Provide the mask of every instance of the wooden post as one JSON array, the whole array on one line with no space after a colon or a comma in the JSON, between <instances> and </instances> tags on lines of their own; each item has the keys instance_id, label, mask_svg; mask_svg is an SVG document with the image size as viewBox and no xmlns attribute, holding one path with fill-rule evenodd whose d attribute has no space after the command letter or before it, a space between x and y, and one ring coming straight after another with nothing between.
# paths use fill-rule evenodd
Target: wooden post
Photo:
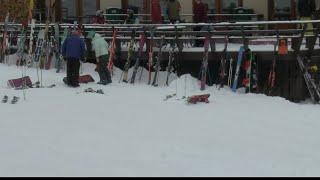
<instances>
[{"instance_id":1,"label":"wooden post","mask_svg":"<svg viewBox=\"0 0 320 180\"><path fill-rule=\"evenodd\" d=\"M125 13L127 13L128 5L128 0L121 0L123 13L127 14Z\"/></svg>"},{"instance_id":2,"label":"wooden post","mask_svg":"<svg viewBox=\"0 0 320 180\"><path fill-rule=\"evenodd\" d=\"M96 0L96 10L100 10L101 6L100 5L100 0Z\"/></svg>"},{"instance_id":3,"label":"wooden post","mask_svg":"<svg viewBox=\"0 0 320 180\"><path fill-rule=\"evenodd\" d=\"M57 22L61 22L62 18L61 19L62 15L62 4L61 0L55 0L55 21Z\"/></svg>"}]
</instances>

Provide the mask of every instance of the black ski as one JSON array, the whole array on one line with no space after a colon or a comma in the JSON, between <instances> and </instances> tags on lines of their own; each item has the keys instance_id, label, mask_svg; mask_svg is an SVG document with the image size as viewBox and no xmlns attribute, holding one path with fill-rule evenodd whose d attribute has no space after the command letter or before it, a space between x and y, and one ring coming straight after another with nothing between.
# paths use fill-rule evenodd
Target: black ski
<instances>
[{"instance_id":1,"label":"black ski","mask_svg":"<svg viewBox=\"0 0 320 180\"><path fill-rule=\"evenodd\" d=\"M160 43L159 47L159 51L157 57L156 65L155 68L155 72L152 85L156 87L158 86L158 74L161 68L162 54L162 49L165 38L164 34L163 36L162 34Z\"/></svg>"},{"instance_id":2,"label":"black ski","mask_svg":"<svg viewBox=\"0 0 320 180\"><path fill-rule=\"evenodd\" d=\"M226 71L226 64L228 56L227 52L228 46L228 42L229 40L227 36L226 35L225 42L225 46L220 58L220 65L219 78L219 82L220 86L219 89L224 88L225 83Z\"/></svg>"},{"instance_id":3,"label":"black ski","mask_svg":"<svg viewBox=\"0 0 320 180\"><path fill-rule=\"evenodd\" d=\"M121 76L123 82L128 83L128 73L131 63L132 57L134 52L135 36L135 30L132 30L131 38L129 46L128 55L126 63L124 67L123 74L122 72L123 76ZM121 78L120 81L121 83Z\"/></svg>"},{"instance_id":4,"label":"black ski","mask_svg":"<svg viewBox=\"0 0 320 180\"><path fill-rule=\"evenodd\" d=\"M138 70L139 69L142 56L143 49L145 44L145 35L144 33L140 35L139 48L138 52L138 56L135 63L133 72L130 83L133 84L135 83L135 81Z\"/></svg>"},{"instance_id":5,"label":"black ski","mask_svg":"<svg viewBox=\"0 0 320 180\"><path fill-rule=\"evenodd\" d=\"M176 47L179 47L179 42L177 29L175 26L175 38L170 44L169 59L167 67L167 73L166 82L166 86L169 86L169 79L174 67L173 66L173 65L175 61L175 53Z\"/></svg>"}]
</instances>

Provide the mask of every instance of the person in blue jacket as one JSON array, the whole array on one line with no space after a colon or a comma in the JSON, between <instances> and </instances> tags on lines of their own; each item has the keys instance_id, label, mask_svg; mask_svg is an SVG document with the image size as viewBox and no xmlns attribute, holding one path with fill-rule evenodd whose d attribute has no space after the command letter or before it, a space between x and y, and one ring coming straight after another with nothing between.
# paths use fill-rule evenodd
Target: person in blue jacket
<instances>
[{"instance_id":1,"label":"person in blue jacket","mask_svg":"<svg viewBox=\"0 0 320 180\"><path fill-rule=\"evenodd\" d=\"M66 84L72 87L79 87L79 79L80 61L84 61L84 58L86 49L84 39L83 41L80 37L81 33L77 28L77 30L73 30L71 36L68 37L64 42L62 48L62 54L64 58L67 62L67 73Z\"/></svg>"}]
</instances>

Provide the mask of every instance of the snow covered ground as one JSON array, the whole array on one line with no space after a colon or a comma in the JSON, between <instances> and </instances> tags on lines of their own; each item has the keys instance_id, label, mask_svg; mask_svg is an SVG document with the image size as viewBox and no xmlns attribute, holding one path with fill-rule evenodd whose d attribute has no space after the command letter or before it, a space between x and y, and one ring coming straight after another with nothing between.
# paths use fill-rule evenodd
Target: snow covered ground
<instances>
[{"instance_id":1,"label":"snow covered ground","mask_svg":"<svg viewBox=\"0 0 320 180\"><path fill-rule=\"evenodd\" d=\"M91 83L76 89L66 87L62 82L65 73L57 74L52 70L43 72L43 81L46 86L55 83L57 87L50 89L27 89L27 100L14 105L0 103L0 176L320 176L320 159L319 122L320 106L308 103L294 104L282 98L253 94L232 93L230 89L219 90L212 86L205 91L211 94L210 104L187 105L180 97L199 94L199 82L187 74L177 80L172 81L170 87L161 86L157 88L146 85L146 74L144 74L141 82L134 85L119 83L120 71L116 71L113 85L104 87ZM6 80L20 77L20 68L0 64L0 96L6 95L23 97L23 92L6 88ZM78 93L89 87L104 90L105 95ZM84 65L83 74L90 74L98 81L98 76L93 70L93 65ZM35 83L37 78L35 69L29 69L28 74ZM164 102L165 95L177 92L179 96Z\"/></svg>"}]
</instances>

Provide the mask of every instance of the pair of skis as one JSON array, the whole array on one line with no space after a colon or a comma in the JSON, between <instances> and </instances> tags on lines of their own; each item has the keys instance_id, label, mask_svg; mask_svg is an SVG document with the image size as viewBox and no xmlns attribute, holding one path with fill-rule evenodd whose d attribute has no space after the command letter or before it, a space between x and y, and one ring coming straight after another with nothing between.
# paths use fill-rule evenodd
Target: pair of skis
<instances>
[{"instance_id":1,"label":"pair of skis","mask_svg":"<svg viewBox=\"0 0 320 180\"><path fill-rule=\"evenodd\" d=\"M149 50L148 65L148 85L150 85L152 80L152 69L153 63L154 49L153 51L154 45L154 32L151 28L150 34L150 38L151 37Z\"/></svg>"},{"instance_id":2,"label":"pair of skis","mask_svg":"<svg viewBox=\"0 0 320 180\"><path fill-rule=\"evenodd\" d=\"M5 60L6 52L8 48L7 38L8 34L8 28L9 18L9 14L8 12L5 18L4 29L2 37L1 49L0 56L0 61L2 64Z\"/></svg>"},{"instance_id":3,"label":"pair of skis","mask_svg":"<svg viewBox=\"0 0 320 180\"><path fill-rule=\"evenodd\" d=\"M170 76L172 72L174 67L174 66L175 61L177 66L177 64L175 57L175 52L177 47L178 48L180 53L182 50L179 45L178 32L176 25L175 28L175 38L170 44L169 59L167 67L167 73L166 82L166 86L169 86L169 82ZM179 67L175 67L177 68Z\"/></svg>"},{"instance_id":4,"label":"pair of skis","mask_svg":"<svg viewBox=\"0 0 320 180\"><path fill-rule=\"evenodd\" d=\"M142 55L144 47L146 43L146 39L145 32L140 35L138 54L138 58L137 56L133 69L132 75L130 81L131 84L134 84L135 82L138 71L141 64ZM134 53L135 34L135 32L132 32L132 35L129 47L127 60L125 66L124 65L123 78L122 82L128 83L129 81L128 76L128 72L131 65L132 57Z\"/></svg>"},{"instance_id":5,"label":"pair of skis","mask_svg":"<svg viewBox=\"0 0 320 180\"><path fill-rule=\"evenodd\" d=\"M132 57L134 53L135 36L136 34L135 30L132 30L130 43L129 45L128 56L125 64L124 69L121 76L120 81L120 83L122 78L122 82L128 83L128 72L131 65Z\"/></svg>"},{"instance_id":6,"label":"pair of skis","mask_svg":"<svg viewBox=\"0 0 320 180\"><path fill-rule=\"evenodd\" d=\"M175 51L177 47L178 40L176 35L175 41L170 43L169 58L168 63L166 69L167 74L166 77L165 85L169 87L169 83L170 77L173 71L174 66L174 62L176 62L175 57ZM160 86L159 85L159 78L158 80L159 73L161 69L161 64L163 53L163 45L165 41L165 35L161 36L161 39L159 47L159 51L157 56L155 65L154 70L155 68L155 73L153 78L153 82L152 85L156 87ZM153 62L153 53L152 46L149 56L149 85L151 81L151 65Z\"/></svg>"},{"instance_id":7,"label":"pair of skis","mask_svg":"<svg viewBox=\"0 0 320 180\"><path fill-rule=\"evenodd\" d=\"M114 62L116 51L116 42L117 34L118 30L114 28L113 29L113 35L111 44L110 53L108 65L108 68L111 73L112 74L113 74L113 70Z\"/></svg>"},{"instance_id":8,"label":"pair of skis","mask_svg":"<svg viewBox=\"0 0 320 180\"><path fill-rule=\"evenodd\" d=\"M155 70L155 71L153 79L152 86L158 87L159 86L158 79L158 75L160 71L161 67L161 64L163 52L162 53L163 49L163 45L165 40L165 36L163 34L161 37L159 48L160 46L159 51L156 59Z\"/></svg>"},{"instance_id":9,"label":"pair of skis","mask_svg":"<svg viewBox=\"0 0 320 180\"><path fill-rule=\"evenodd\" d=\"M307 60L311 58L314 47L316 43L317 38L320 31L319 26L318 24L317 24L315 32L316 36L313 40L310 46L309 47L309 57L303 57L300 50L303 39L304 38L307 26L308 25L304 25L301 35L298 40L297 45L295 49L295 51L297 58L298 64L302 73L309 92L311 98L314 103L319 103L320 99L320 89L318 85L317 85L315 81L312 77L308 70L308 68L305 64L304 62L305 58Z\"/></svg>"},{"instance_id":10,"label":"pair of skis","mask_svg":"<svg viewBox=\"0 0 320 180\"><path fill-rule=\"evenodd\" d=\"M143 49L146 42L145 31L144 33L140 35L140 40L139 45L138 56L135 63L134 67L133 72L130 83L133 84L135 83L136 76L138 72L138 70L140 66L142 55Z\"/></svg>"},{"instance_id":11,"label":"pair of skis","mask_svg":"<svg viewBox=\"0 0 320 180\"><path fill-rule=\"evenodd\" d=\"M206 36L204 44L204 55L201 67L200 73L201 85L200 90L203 91L205 90L206 86L207 79L208 67L208 62L209 50L209 46L211 37L210 36Z\"/></svg>"},{"instance_id":12,"label":"pair of skis","mask_svg":"<svg viewBox=\"0 0 320 180\"><path fill-rule=\"evenodd\" d=\"M55 60L56 73L60 73L61 68L63 60L62 62L62 58L61 51L62 42L60 36L60 27L58 23L55 23L54 26L54 46L55 58L56 62Z\"/></svg>"},{"instance_id":13,"label":"pair of skis","mask_svg":"<svg viewBox=\"0 0 320 180\"><path fill-rule=\"evenodd\" d=\"M232 87L232 91L236 93L239 83L240 75L242 64L243 66L244 72L245 74L241 84L245 89L246 94L247 93L251 93L253 89L254 90L257 90L258 88L257 66L255 55L249 48L245 49L243 45L239 50L236 68L235 75ZM229 73L229 77L228 84L231 84L231 81L230 76L232 76L232 68L230 65ZM232 63L231 60L230 63Z\"/></svg>"},{"instance_id":14,"label":"pair of skis","mask_svg":"<svg viewBox=\"0 0 320 180\"><path fill-rule=\"evenodd\" d=\"M226 73L226 65L228 57L227 48L228 50L228 42L229 40L227 36L226 35L225 41L225 45L224 49L220 58L220 63L219 80L219 85L220 83L219 89L224 88ZM230 72L229 75L230 77Z\"/></svg>"}]
</instances>

